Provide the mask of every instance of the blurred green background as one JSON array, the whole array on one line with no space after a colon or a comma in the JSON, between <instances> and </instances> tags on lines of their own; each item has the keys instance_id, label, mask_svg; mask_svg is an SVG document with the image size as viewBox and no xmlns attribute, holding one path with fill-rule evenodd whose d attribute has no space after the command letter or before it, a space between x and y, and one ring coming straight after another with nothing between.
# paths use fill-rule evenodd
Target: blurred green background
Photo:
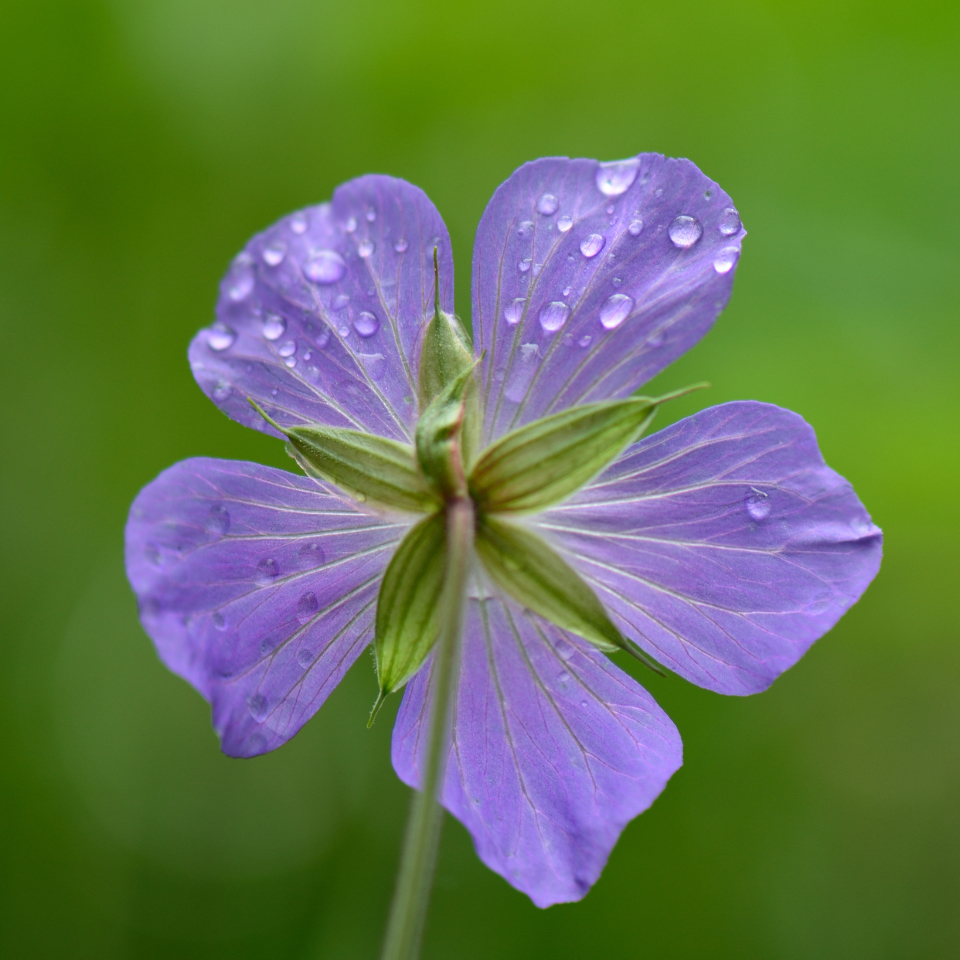
<instances>
[{"instance_id":1,"label":"blurred green background","mask_svg":"<svg viewBox=\"0 0 960 960\"><path fill-rule=\"evenodd\" d=\"M611 159L648 149L691 158L734 197L749 232L731 304L708 339L658 379L664 389L707 378L714 389L676 403L670 418L728 398L758 398L798 410L816 427L827 461L851 480L887 536L885 566L861 603L765 695L726 699L673 678L641 677L681 728L686 763L651 810L627 828L601 880L583 903L540 911L477 861L465 830L448 818L424 958L956 958L960 946L960 659L957 600L960 229L960 5L872 0L669 2L533 0L444 3L428 0L4 0L0 7L0 281L2 694L0 698L0 955L13 958L374 958L381 937L409 795L389 767L390 706L372 732L364 727L376 684L366 657L303 733L276 754L248 762L221 757L202 698L161 667L138 623L122 570L122 528L134 493L174 460L204 454L291 466L278 443L225 420L194 386L184 354L192 333L210 320L220 275L248 237L290 210L325 199L340 181L375 170L422 185L448 221L459 267L457 307L469 316L468 268L475 225L491 192L522 161L554 154Z\"/></svg>"}]
</instances>

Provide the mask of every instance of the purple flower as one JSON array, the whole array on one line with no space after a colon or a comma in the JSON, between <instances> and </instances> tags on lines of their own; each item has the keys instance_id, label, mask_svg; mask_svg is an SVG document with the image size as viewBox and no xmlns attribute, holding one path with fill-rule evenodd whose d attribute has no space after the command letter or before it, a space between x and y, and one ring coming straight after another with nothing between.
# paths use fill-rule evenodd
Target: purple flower
<instances>
[{"instance_id":1,"label":"purple flower","mask_svg":"<svg viewBox=\"0 0 960 960\"><path fill-rule=\"evenodd\" d=\"M879 568L882 537L848 483L823 463L812 429L795 413L749 400L712 407L634 444L600 475L563 502L524 519L592 588L620 632L669 669L710 690L739 695L763 691L856 601ZM745 231L729 196L688 161L644 154L618 163L546 158L523 166L495 192L478 228L473 265L473 318L482 420L481 448L516 427L580 404L628 396L700 340L728 300ZM196 458L174 465L141 491L131 510L126 535L127 572L140 602L141 619L166 665L208 698L225 753L247 758L283 745L314 713L373 638L378 591L385 568L416 517L385 517L321 481L250 463ZM587 641L542 619L478 576L467 609L452 741L441 802L471 830L480 858L540 906L580 899L597 879L624 824L648 807L681 763L681 740L674 725L642 687ZM453 264L447 228L424 192L408 183L384 176L365 176L339 187L331 202L293 214L250 241L222 282L216 321L189 346L190 365L201 388L230 418L281 437L247 402L250 397L284 428L312 424L355 429L411 444L418 414L417 363L434 296L433 251L438 248L441 306L453 310ZM406 784L420 785L430 660L407 685L393 736L393 764Z\"/></svg>"}]
</instances>

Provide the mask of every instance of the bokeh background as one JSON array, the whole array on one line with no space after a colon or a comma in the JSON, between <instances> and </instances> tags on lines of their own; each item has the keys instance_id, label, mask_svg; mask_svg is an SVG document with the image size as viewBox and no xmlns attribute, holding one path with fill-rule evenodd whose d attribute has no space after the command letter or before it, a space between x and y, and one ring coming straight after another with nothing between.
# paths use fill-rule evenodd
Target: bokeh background
<instances>
[{"instance_id":1,"label":"bokeh background","mask_svg":"<svg viewBox=\"0 0 960 960\"><path fill-rule=\"evenodd\" d=\"M219 276L248 237L290 210L328 198L339 181L376 170L422 185L449 223L459 269L457 307L467 317L473 231L490 193L522 161L550 154L614 159L648 149L693 159L734 197L749 231L731 304L707 339L657 381L665 389L708 378L714 389L676 402L661 423L726 399L755 398L797 409L816 427L827 461L851 480L887 536L884 568L862 601L765 695L726 699L672 678L640 677L681 728L686 763L651 810L627 828L602 878L583 903L540 911L478 863L464 829L447 819L424 958L956 958L960 937L960 659L957 597L960 232L960 6L953 2L715 0L570 2L566 0L4 0L0 6L0 566L0 886L0 955L12 958L375 958L381 936L409 797L388 764L392 703L371 732L364 725L376 685L365 657L305 731L274 755L243 762L220 756L203 700L160 665L139 625L122 570L122 528L134 493L173 461L202 454L291 466L278 443L225 420L194 386L184 354L191 335L211 318Z\"/></svg>"}]
</instances>

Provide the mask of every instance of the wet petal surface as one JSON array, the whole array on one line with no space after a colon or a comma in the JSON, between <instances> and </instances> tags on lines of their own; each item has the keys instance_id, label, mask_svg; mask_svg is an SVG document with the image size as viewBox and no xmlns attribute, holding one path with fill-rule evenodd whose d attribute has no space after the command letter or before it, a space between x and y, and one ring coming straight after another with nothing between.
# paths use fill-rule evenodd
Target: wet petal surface
<instances>
[{"instance_id":1,"label":"wet petal surface","mask_svg":"<svg viewBox=\"0 0 960 960\"><path fill-rule=\"evenodd\" d=\"M570 500L532 519L531 525L550 541L593 587L620 629L663 665L701 686L731 695L759 692L790 666L857 600L879 569L883 539L848 482L823 463L813 430L796 414L772 405L747 401L713 407L670 426L630 448L620 460Z\"/></svg>"},{"instance_id":2,"label":"wet petal surface","mask_svg":"<svg viewBox=\"0 0 960 960\"><path fill-rule=\"evenodd\" d=\"M453 311L453 263L448 233L439 214L422 190L400 179L368 174L336 189L332 201L292 214L253 238L235 260L222 283L214 324L196 335L188 351L192 369L201 389L230 417L256 429L275 433L246 402L251 396L282 426L311 422L366 431L409 442L417 411L417 359L424 326L432 315L434 294L433 247L438 247L443 308Z\"/></svg>"},{"instance_id":3,"label":"wet petal surface","mask_svg":"<svg viewBox=\"0 0 960 960\"><path fill-rule=\"evenodd\" d=\"M267 752L286 742L313 715L373 637L375 606L382 574L406 527L355 510L348 501L326 493L316 481L252 463L197 458L175 464L142 490L132 506L126 530L126 573L138 598L141 620L165 664L211 701L215 728L227 755L245 757Z\"/></svg>"},{"instance_id":4,"label":"wet petal surface","mask_svg":"<svg viewBox=\"0 0 960 960\"><path fill-rule=\"evenodd\" d=\"M681 763L682 746L677 729L642 687L589 645L530 615L512 602L494 596L470 602L463 645L453 741L443 789L443 804L471 831L480 859L541 907L582 898L599 876L616 841L627 822L649 806ZM413 787L420 783L424 734L423 723L431 677L425 668L408 684L393 733L393 762L399 776Z\"/></svg>"},{"instance_id":5,"label":"wet petal surface","mask_svg":"<svg viewBox=\"0 0 960 960\"><path fill-rule=\"evenodd\" d=\"M744 231L730 197L688 160L669 159L657 154L644 154L614 164L551 157L523 165L497 190L483 215L476 238L473 265L473 323L477 350L488 350L482 369L487 441L519 425L577 404L624 396L647 381L696 343L707 331L728 301Z\"/></svg>"}]
</instances>

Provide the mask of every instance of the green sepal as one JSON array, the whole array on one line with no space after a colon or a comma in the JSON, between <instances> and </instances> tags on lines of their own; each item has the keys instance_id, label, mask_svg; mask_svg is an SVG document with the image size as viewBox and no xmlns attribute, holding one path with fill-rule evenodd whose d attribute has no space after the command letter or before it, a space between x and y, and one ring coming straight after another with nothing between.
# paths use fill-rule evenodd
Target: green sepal
<instances>
[{"instance_id":1,"label":"green sepal","mask_svg":"<svg viewBox=\"0 0 960 960\"><path fill-rule=\"evenodd\" d=\"M440 392L421 415L416 428L416 453L421 470L443 497L461 497L467 494L467 464L463 441L463 427L469 415L468 397L476 393L472 369L478 361L474 361Z\"/></svg>"},{"instance_id":2,"label":"green sepal","mask_svg":"<svg viewBox=\"0 0 960 960\"><path fill-rule=\"evenodd\" d=\"M378 598L374 646L380 693L369 718L371 724L384 698L404 685L421 667L438 639L441 596L446 568L446 549L445 514L440 512L421 521L409 531L399 546L384 575Z\"/></svg>"},{"instance_id":3,"label":"green sepal","mask_svg":"<svg viewBox=\"0 0 960 960\"><path fill-rule=\"evenodd\" d=\"M346 429L315 426L281 427L253 401L249 400L255 409L273 426L288 438L288 451L308 475L332 483L357 500L372 506L407 512L432 512L441 505L419 470L414 450L411 446L374 435Z\"/></svg>"},{"instance_id":4,"label":"green sepal","mask_svg":"<svg viewBox=\"0 0 960 960\"><path fill-rule=\"evenodd\" d=\"M485 450L474 466L469 479L469 489L482 511L503 513L526 513L539 511L566 498L598 474L628 446L639 438L650 424L659 404L702 386L698 385L655 398L636 396L575 407L524 426L504 436Z\"/></svg>"},{"instance_id":5,"label":"green sepal","mask_svg":"<svg viewBox=\"0 0 960 960\"><path fill-rule=\"evenodd\" d=\"M632 642L624 638L608 616L602 604L592 589L541 537L522 526L481 514L478 520L476 539L476 551L486 571L498 586L524 606L561 628L577 634L604 652L626 651L661 675L662 669Z\"/></svg>"}]
</instances>

